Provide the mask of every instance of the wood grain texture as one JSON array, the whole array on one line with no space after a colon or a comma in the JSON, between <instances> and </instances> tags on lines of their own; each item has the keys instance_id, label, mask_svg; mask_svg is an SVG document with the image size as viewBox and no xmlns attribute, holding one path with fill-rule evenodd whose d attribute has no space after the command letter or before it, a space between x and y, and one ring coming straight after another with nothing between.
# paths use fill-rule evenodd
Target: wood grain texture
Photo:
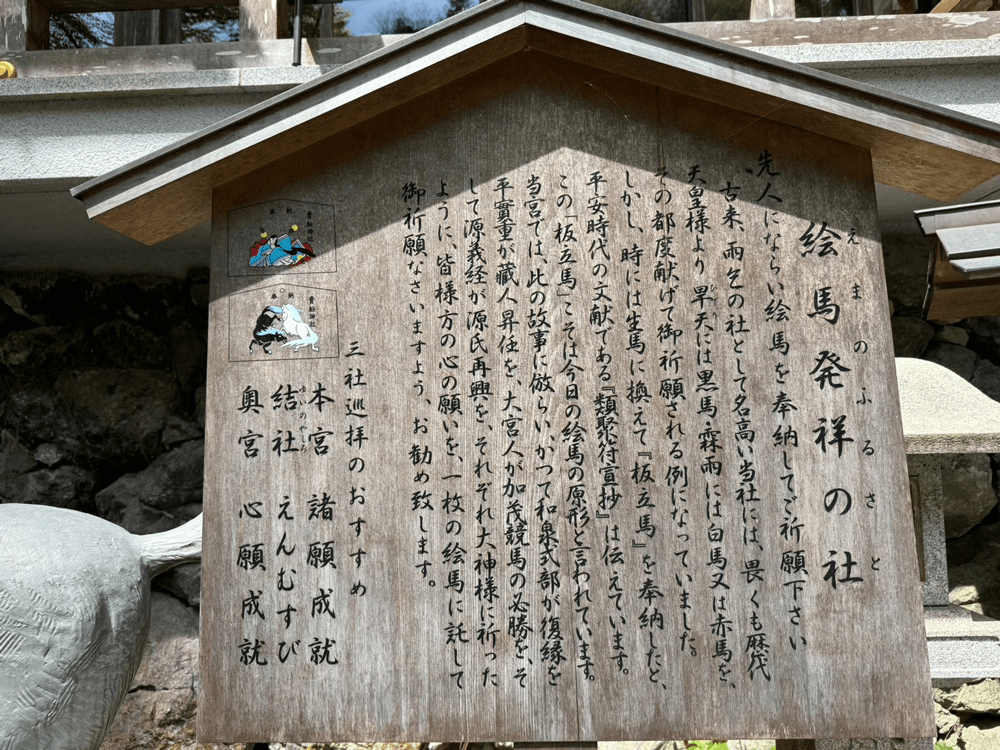
<instances>
[{"instance_id":1,"label":"wood grain texture","mask_svg":"<svg viewBox=\"0 0 1000 750\"><path fill-rule=\"evenodd\" d=\"M930 275L930 285L925 306L927 319L936 322L953 322L970 317L987 316L1000 314L1000 280L993 278L971 279L954 268L948 259L939 241L933 253Z\"/></svg>"},{"instance_id":2,"label":"wood grain texture","mask_svg":"<svg viewBox=\"0 0 1000 750\"><path fill-rule=\"evenodd\" d=\"M0 4L0 50L14 52L46 49L48 45L49 8L43 3L36 0L3 0Z\"/></svg>"},{"instance_id":3,"label":"wood grain texture","mask_svg":"<svg viewBox=\"0 0 1000 750\"><path fill-rule=\"evenodd\" d=\"M298 740L496 740L552 742L718 737L931 736L933 725L912 523L869 153L858 148L611 74L528 54L448 85L230 183L215 191L209 353L200 740L205 741ZM314 260L262 276L234 275L254 236L304 233L310 204L334 206L334 231L313 231ZM278 320L296 306L316 336L312 347Z\"/></svg>"},{"instance_id":4,"label":"wood grain texture","mask_svg":"<svg viewBox=\"0 0 1000 750\"><path fill-rule=\"evenodd\" d=\"M775 19L784 19L795 18L795 8L793 0L752 0L750 11L750 20L755 21Z\"/></svg>"},{"instance_id":5,"label":"wood grain texture","mask_svg":"<svg viewBox=\"0 0 1000 750\"><path fill-rule=\"evenodd\" d=\"M239 5L240 40L256 40L284 38L288 36L289 11L287 0L240 0Z\"/></svg>"}]
</instances>

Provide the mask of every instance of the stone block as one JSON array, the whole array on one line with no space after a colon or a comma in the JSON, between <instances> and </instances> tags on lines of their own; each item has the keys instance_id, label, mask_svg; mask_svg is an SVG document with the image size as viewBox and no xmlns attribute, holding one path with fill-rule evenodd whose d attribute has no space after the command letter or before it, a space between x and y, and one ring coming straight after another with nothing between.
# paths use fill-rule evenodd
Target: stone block
<instances>
[{"instance_id":1,"label":"stone block","mask_svg":"<svg viewBox=\"0 0 1000 750\"><path fill-rule=\"evenodd\" d=\"M914 520L924 606L948 605L948 572L941 484L940 457L933 454L907 455L908 470L914 497Z\"/></svg>"}]
</instances>

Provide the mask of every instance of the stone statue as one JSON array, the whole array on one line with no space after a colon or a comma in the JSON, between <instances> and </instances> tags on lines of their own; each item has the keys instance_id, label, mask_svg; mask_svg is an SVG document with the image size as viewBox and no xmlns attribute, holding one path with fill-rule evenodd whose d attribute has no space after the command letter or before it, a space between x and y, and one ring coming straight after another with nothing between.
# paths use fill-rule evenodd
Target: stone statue
<instances>
[{"instance_id":1,"label":"stone statue","mask_svg":"<svg viewBox=\"0 0 1000 750\"><path fill-rule=\"evenodd\" d=\"M139 537L101 518L62 508L3 503L0 507L0 750L98 750L140 664L149 628L151 578L177 564L201 559L202 516L170 531Z\"/></svg>"}]
</instances>

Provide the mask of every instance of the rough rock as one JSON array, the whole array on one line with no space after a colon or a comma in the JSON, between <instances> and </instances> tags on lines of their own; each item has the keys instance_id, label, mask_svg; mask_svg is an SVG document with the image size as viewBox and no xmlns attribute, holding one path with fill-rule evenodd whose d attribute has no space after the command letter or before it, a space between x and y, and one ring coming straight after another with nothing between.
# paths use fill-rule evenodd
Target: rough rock
<instances>
[{"instance_id":1,"label":"rough rock","mask_svg":"<svg viewBox=\"0 0 1000 750\"><path fill-rule=\"evenodd\" d=\"M175 380L171 374L153 370L100 370L65 371L57 377L54 388L26 385L12 394L4 411L4 422L26 442L55 444L76 460L87 462L109 461L124 464L154 457L161 452L160 434L179 400Z\"/></svg>"},{"instance_id":2,"label":"rough rock","mask_svg":"<svg viewBox=\"0 0 1000 750\"><path fill-rule=\"evenodd\" d=\"M966 346L971 335L963 328L959 326L949 325L944 325L934 333L934 340L954 344L961 346Z\"/></svg>"},{"instance_id":3,"label":"rough rock","mask_svg":"<svg viewBox=\"0 0 1000 750\"><path fill-rule=\"evenodd\" d=\"M952 538L959 537L968 532L980 522L997 505L997 497L992 485L992 471L989 454L953 454L942 458L941 473L946 537Z\"/></svg>"},{"instance_id":4,"label":"rough rock","mask_svg":"<svg viewBox=\"0 0 1000 750\"><path fill-rule=\"evenodd\" d=\"M210 269L207 267L198 267L188 270L185 280L187 287L189 298L191 302L200 314L207 315L210 297Z\"/></svg>"},{"instance_id":5,"label":"rough rock","mask_svg":"<svg viewBox=\"0 0 1000 750\"><path fill-rule=\"evenodd\" d=\"M202 494L204 463L204 440L196 440L183 444L158 458L143 471L123 476L96 495L97 511L105 518L124 527L133 533L147 534L167 530L199 513Z\"/></svg>"},{"instance_id":6,"label":"rough rock","mask_svg":"<svg viewBox=\"0 0 1000 750\"><path fill-rule=\"evenodd\" d=\"M164 369L170 366L169 350L165 340L147 329L124 320L115 320L98 325L93 330L93 335L99 346L104 359L105 365L119 368Z\"/></svg>"},{"instance_id":7,"label":"rough rock","mask_svg":"<svg viewBox=\"0 0 1000 750\"><path fill-rule=\"evenodd\" d=\"M985 317L970 318L962 324L970 333L969 347L977 351L981 356L986 357L996 362L1000 362L1000 315L999 316Z\"/></svg>"},{"instance_id":8,"label":"rough rock","mask_svg":"<svg viewBox=\"0 0 1000 750\"><path fill-rule=\"evenodd\" d=\"M161 441L165 448L169 448L177 444L200 438L204 435L204 429L197 424L172 415L168 419L162 434Z\"/></svg>"},{"instance_id":9,"label":"rough rock","mask_svg":"<svg viewBox=\"0 0 1000 750\"><path fill-rule=\"evenodd\" d=\"M51 443L43 443L34 450L33 458L48 467L51 468L66 460L66 455L59 447Z\"/></svg>"},{"instance_id":10,"label":"rough rock","mask_svg":"<svg viewBox=\"0 0 1000 750\"><path fill-rule=\"evenodd\" d=\"M195 404L194 411L197 424L204 430L206 419L206 387L202 384L195 392Z\"/></svg>"},{"instance_id":11,"label":"rough rock","mask_svg":"<svg viewBox=\"0 0 1000 750\"><path fill-rule=\"evenodd\" d=\"M966 380L970 380L975 367L977 356L974 352L968 349L954 344L942 343L932 343L925 351L923 358L948 368Z\"/></svg>"},{"instance_id":12,"label":"rough rock","mask_svg":"<svg viewBox=\"0 0 1000 750\"><path fill-rule=\"evenodd\" d=\"M76 510L86 510L92 507L95 479L94 473L76 466L67 465L54 469L42 469L17 476L0 478L0 502L48 505Z\"/></svg>"},{"instance_id":13,"label":"rough rock","mask_svg":"<svg viewBox=\"0 0 1000 750\"><path fill-rule=\"evenodd\" d=\"M975 366L972 377L970 382L987 396L995 400L1000 401L1000 367L987 359L979 359Z\"/></svg>"},{"instance_id":14,"label":"rough rock","mask_svg":"<svg viewBox=\"0 0 1000 750\"><path fill-rule=\"evenodd\" d=\"M922 309L926 288L926 272L929 253L934 249L933 241L917 235L888 235L883 238L883 253L888 293L896 311L910 311L918 315Z\"/></svg>"},{"instance_id":15,"label":"rough rock","mask_svg":"<svg viewBox=\"0 0 1000 750\"><path fill-rule=\"evenodd\" d=\"M919 318L907 316L896 316L891 319L891 325L894 353L896 357L908 357L915 358L921 355L934 336L934 327Z\"/></svg>"},{"instance_id":16,"label":"rough rock","mask_svg":"<svg viewBox=\"0 0 1000 750\"><path fill-rule=\"evenodd\" d=\"M4 276L8 287L17 295L26 315L32 316L43 315L47 325L63 325L83 319L102 321L121 319L144 326L157 323L176 315L189 305L183 282L177 279L157 276L95 277L72 273L12 273Z\"/></svg>"},{"instance_id":17,"label":"rough rock","mask_svg":"<svg viewBox=\"0 0 1000 750\"><path fill-rule=\"evenodd\" d=\"M102 750L133 750L137 748L171 748L175 750L196 750L194 722L198 681L199 627L197 613L167 594L153 592L152 597L152 612L149 638L141 664L130 689L102 745Z\"/></svg>"},{"instance_id":18,"label":"rough rock","mask_svg":"<svg viewBox=\"0 0 1000 750\"><path fill-rule=\"evenodd\" d=\"M171 328L169 336L173 369L183 392L187 394L193 394L197 388L205 383L207 363L207 337L205 328L198 329L186 321L178 324Z\"/></svg>"},{"instance_id":19,"label":"rough rock","mask_svg":"<svg viewBox=\"0 0 1000 750\"><path fill-rule=\"evenodd\" d=\"M1000 726L991 721L988 726L965 725L961 731L960 746L964 750L996 750L1000 745Z\"/></svg>"},{"instance_id":20,"label":"rough rock","mask_svg":"<svg viewBox=\"0 0 1000 750\"><path fill-rule=\"evenodd\" d=\"M966 684L952 691L942 692L940 696L936 694L935 698L946 709L955 713L971 713L1000 715L1000 683L995 680L983 680L978 682Z\"/></svg>"},{"instance_id":21,"label":"rough rock","mask_svg":"<svg viewBox=\"0 0 1000 750\"><path fill-rule=\"evenodd\" d=\"M12 477L27 473L36 466L36 461L31 452L21 445L13 434L3 429L0 433L0 478Z\"/></svg>"},{"instance_id":22,"label":"rough rock","mask_svg":"<svg viewBox=\"0 0 1000 750\"><path fill-rule=\"evenodd\" d=\"M939 738L951 735L959 724L959 718L945 707L942 698L947 694L945 691L935 690L935 719Z\"/></svg>"},{"instance_id":23,"label":"rough rock","mask_svg":"<svg viewBox=\"0 0 1000 750\"><path fill-rule=\"evenodd\" d=\"M960 606L978 614L983 614L982 610L982 606L979 602L979 591L977 587L973 585L961 585L952 587L949 593L949 603L958 606Z\"/></svg>"},{"instance_id":24,"label":"rough rock","mask_svg":"<svg viewBox=\"0 0 1000 750\"><path fill-rule=\"evenodd\" d=\"M995 619L1000 618L1000 536L996 524L979 527L960 539L949 540L947 550L949 561L949 584L953 603L972 609Z\"/></svg>"},{"instance_id":25,"label":"rough rock","mask_svg":"<svg viewBox=\"0 0 1000 750\"><path fill-rule=\"evenodd\" d=\"M163 591L172 595L189 605L195 607L200 606L201 596L201 563L190 563L175 567L155 578L152 582L153 589Z\"/></svg>"}]
</instances>

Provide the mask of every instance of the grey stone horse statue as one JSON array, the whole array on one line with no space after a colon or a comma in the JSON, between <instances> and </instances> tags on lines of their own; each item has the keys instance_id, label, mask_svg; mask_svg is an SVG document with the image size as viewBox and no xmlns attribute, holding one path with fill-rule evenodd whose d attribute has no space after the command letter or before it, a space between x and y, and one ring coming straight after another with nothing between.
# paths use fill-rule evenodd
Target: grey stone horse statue
<instances>
[{"instance_id":1,"label":"grey stone horse statue","mask_svg":"<svg viewBox=\"0 0 1000 750\"><path fill-rule=\"evenodd\" d=\"M201 559L201 516L171 531L138 537L101 518L69 510L35 505L4 504L0 506L0 750L98 750L140 664L149 628L152 577L175 565Z\"/></svg>"}]
</instances>

